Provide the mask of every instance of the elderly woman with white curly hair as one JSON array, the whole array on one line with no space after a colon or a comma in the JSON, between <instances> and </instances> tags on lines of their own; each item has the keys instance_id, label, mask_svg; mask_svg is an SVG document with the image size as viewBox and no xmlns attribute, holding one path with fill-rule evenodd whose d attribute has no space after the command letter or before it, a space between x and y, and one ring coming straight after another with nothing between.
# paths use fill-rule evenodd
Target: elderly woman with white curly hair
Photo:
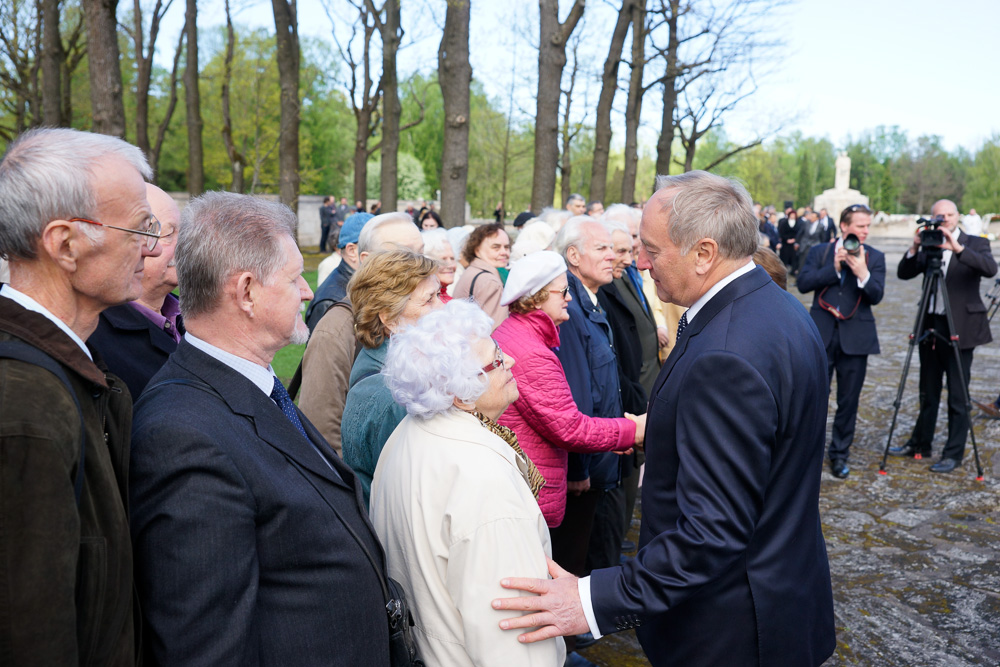
<instances>
[{"instance_id":1,"label":"elderly woman with white curly hair","mask_svg":"<svg viewBox=\"0 0 1000 667\"><path fill-rule=\"evenodd\" d=\"M408 413L390 437L379 458L372 485L371 516L390 563L390 575L401 583L414 609L415 633L421 655L428 665L562 666L566 650L562 638L526 645L498 628L504 614L491 608L491 599L510 593L499 586L500 578L515 573L524 576L547 577L546 558L551 552L548 530L535 498L544 480L520 448L513 433L495 421L518 396L517 384L510 370L514 363L491 338L492 321L480 308L464 300L454 300L391 338L383 374L393 397Z\"/></svg>"}]
</instances>

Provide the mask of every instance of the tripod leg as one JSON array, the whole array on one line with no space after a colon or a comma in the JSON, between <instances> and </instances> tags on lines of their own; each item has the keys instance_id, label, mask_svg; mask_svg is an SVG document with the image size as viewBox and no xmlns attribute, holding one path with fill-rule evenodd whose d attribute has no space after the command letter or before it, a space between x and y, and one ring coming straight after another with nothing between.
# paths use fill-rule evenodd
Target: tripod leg
<instances>
[{"instance_id":1,"label":"tripod leg","mask_svg":"<svg viewBox=\"0 0 1000 667\"><path fill-rule=\"evenodd\" d=\"M982 481L984 476L980 460L971 417L972 404L968 389L968 379L963 368L959 343L959 337L955 331L949 299L946 290L942 290L943 302L950 335L948 342L953 354L955 368L962 391L968 423L968 433L972 446L977 472L977 480Z\"/></svg>"},{"instance_id":2,"label":"tripod leg","mask_svg":"<svg viewBox=\"0 0 1000 667\"><path fill-rule=\"evenodd\" d=\"M880 474L886 475L886 464L889 450L896 425L902 397L912 358L915 345L921 340L928 302L930 297L937 285L941 274L940 270L925 275L922 294L919 304L917 315L913 330L910 334L907 353L904 363L894 403L894 410L879 470Z\"/></svg>"}]
</instances>

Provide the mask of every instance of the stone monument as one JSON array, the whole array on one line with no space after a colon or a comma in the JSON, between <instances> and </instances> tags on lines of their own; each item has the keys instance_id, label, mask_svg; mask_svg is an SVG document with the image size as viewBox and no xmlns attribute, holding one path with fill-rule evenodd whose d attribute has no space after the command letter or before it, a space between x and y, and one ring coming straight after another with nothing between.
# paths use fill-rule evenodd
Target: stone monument
<instances>
[{"instance_id":1,"label":"stone monument","mask_svg":"<svg viewBox=\"0 0 1000 667\"><path fill-rule=\"evenodd\" d=\"M828 189L814 199L813 210L818 211L823 208L827 209L828 213L835 221L839 221L840 214L844 209L853 204L860 204L869 205L869 198L858 191L849 188L851 159L842 151L838 156L835 163L835 181L833 189Z\"/></svg>"}]
</instances>

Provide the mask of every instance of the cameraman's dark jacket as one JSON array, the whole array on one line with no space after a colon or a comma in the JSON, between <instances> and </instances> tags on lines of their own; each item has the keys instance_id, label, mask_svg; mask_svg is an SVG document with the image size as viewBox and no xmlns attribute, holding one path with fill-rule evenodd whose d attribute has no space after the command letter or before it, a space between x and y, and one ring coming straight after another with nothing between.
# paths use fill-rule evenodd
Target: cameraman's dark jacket
<instances>
[{"instance_id":1,"label":"cameraman's dark jacket","mask_svg":"<svg viewBox=\"0 0 1000 667\"><path fill-rule=\"evenodd\" d=\"M987 309L980 296L980 279L993 277L998 272L998 266L991 253L989 241L981 237L972 237L960 231L956 241L965 248L962 253L952 255L944 278L956 331L959 337L959 348L964 350L988 343L992 340L987 313ZM907 280L923 274L928 267L927 254L921 250L912 257L903 256L898 266L897 274L900 279Z\"/></svg>"},{"instance_id":2,"label":"cameraman's dark jacket","mask_svg":"<svg viewBox=\"0 0 1000 667\"><path fill-rule=\"evenodd\" d=\"M859 288L857 278L846 266L841 272L842 277L838 277L834 264L836 243L830 242L815 246L809 251L797 281L797 286L801 293L815 292L810 314L820 333L825 347L830 345L835 328L839 328L840 349L846 354L857 355L879 354L880 350L872 306L877 304L883 299L886 269L884 253L867 245L863 245L870 276L863 289ZM836 318L823 304L839 310L845 319Z\"/></svg>"},{"instance_id":3,"label":"cameraman's dark jacket","mask_svg":"<svg viewBox=\"0 0 1000 667\"><path fill-rule=\"evenodd\" d=\"M79 506L74 495L74 482L80 455L80 424L77 410L62 381L41 367L10 359L0 359L0 665L87 665L114 666L135 664L132 557L126 506L132 399L123 382L95 365L72 339L41 314L29 311L11 300L0 296L0 341L21 340L47 353L63 367L81 404L86 434L85 471Z\"/></svg>"}]
</instances>

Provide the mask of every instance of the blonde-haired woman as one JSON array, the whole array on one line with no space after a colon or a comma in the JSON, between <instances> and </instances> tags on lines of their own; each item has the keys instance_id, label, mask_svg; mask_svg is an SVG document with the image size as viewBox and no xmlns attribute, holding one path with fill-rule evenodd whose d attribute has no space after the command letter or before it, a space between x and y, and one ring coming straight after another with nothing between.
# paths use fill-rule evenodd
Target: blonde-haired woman
<instances>
[{"instance_id":1,"label":"blonde-haired woman","mask_svg":"<svg viewBox=\"0 0 1000 667\"><path fill-rule=\"evenodd\" d=\"M352 278L348 286L348 293L354 308L355 334L362 348L352 368L342 423L343 460L354 470L362 484L366 505L369 499L372 478L381 451L390 434L407 413L392 398L381 375L389 340L392 334L415 322L419 317L442 306L439 296L438 262L407 250L371 254Z\"/></svg>"}]
</instances>

